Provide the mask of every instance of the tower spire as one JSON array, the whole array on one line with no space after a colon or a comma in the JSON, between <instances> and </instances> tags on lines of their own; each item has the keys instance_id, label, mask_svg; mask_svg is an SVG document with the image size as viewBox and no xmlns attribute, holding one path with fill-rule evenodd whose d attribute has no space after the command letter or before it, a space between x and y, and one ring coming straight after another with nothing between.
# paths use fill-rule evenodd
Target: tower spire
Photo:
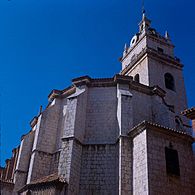
<instances>
[{"instance_id":1,"label":"tower spire","mask_svg":"<svg viewBox=\"0 0 195 195\"><path fill-rule=\"evenodd\" d=\"M145 17L145 13L146 13L145 9L145 5L144 2L145 4L144 0L142 0L142 13L143 17Z\"/></svg>"},{"instance_id":2,"label":"tower spire","mask_svg":"<svg viewBox=\"0 0 195 195\"><path fill-rule=\"evenodd\" d=\"M150 27L151 21L146 17L145 4L145 0L142 0L142 20L139 24L139 32L141 33L146 32L149 27Z\"/></svg>"}]
</instances>

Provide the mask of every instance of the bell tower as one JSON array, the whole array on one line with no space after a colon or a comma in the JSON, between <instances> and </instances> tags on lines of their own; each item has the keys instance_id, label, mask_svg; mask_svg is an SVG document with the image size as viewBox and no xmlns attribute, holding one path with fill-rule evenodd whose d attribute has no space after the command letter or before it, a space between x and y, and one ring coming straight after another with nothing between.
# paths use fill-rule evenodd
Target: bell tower
<instances>
[{"instance_id":1,"label":"bell tower","mask_svg":"<svg viewBox=\"0 0 195 195\"><path fill-rule=\"evenodd\" d=\"M132 76L136 82L149 86L153 86L157 85L165 91L166 95L165 100L167 104L174 106L174 112L176 116L182 117L180 112L187 108L186 93L184 84L183 73L183 66L179 59L174 55L174 46L167 31L163 37L157 30L151 27L151 21L146 17L145 10L143 13L141 22L139 24L139 32L133 36L130 42L130 46L126 45L124 49L123 55L120 59L122 65L122 69L120 74L125 75Z\"/></svg>"}]
</instances>

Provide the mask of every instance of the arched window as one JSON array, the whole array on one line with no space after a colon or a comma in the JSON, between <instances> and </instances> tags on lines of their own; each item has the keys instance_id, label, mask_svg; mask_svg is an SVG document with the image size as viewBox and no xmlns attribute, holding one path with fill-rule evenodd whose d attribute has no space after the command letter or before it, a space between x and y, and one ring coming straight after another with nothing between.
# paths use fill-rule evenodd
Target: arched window
<instances>
[{"instance_id":1,"label":"arched window","mask_svg":"<svg viewBox=\"0 0 195 195\"><path fill-rule=\"evenodd\" d=\"M134 78L134 81L139 83L140 82L140 78L139 74L136 74Z\"/></svg>"},{"instance_id":2,"label":"arched window","mask_svg":"<svg viewBox=\"0 0 195 195\"><path fill-rule=\"evenodd\" d=\"M165 83L166 88L171 90L175 91L175 84L173 76L169 73L167 73L164 75Z\"/></svg>"}]
</instances>

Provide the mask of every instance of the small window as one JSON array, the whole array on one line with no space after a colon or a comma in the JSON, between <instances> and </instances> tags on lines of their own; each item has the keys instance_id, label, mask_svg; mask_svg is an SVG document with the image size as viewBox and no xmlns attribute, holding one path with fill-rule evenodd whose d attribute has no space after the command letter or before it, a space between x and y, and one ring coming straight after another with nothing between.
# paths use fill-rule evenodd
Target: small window
<instances>
[{"instance_id":1,"label":"small window","mask_svg":"<svg viewBox=\"0 0 195 195\"><path fill-rule=\"evenodd\" d=\"M171 148L165 147L165 152L166 164L166 168L167 174L173 175L180 176L180 170L179 163L178 152L175 150Z\"/></svg>"},{"instance_id":2,"label":"small window","mask_svg":"<svg viewBox=\"0 0 195 195\"><path fill-rule=\"evenodd\" d=\"M134 81L139 83L140 82L140 78L139 74L136 74L134 78Z\"/></svg>"},{"instance_id":3,"label":"small window","mask_svg":"<svg viewBox=\"0 0 195 195\"><path fill-rule=\"evenodd\" d=\"M157 49L159 53L164 53L164 50L162 48L158 47Z\"/></svg>"},{"instance_id":4,"label":"small window","mask_svg":"<svg viewBox=\"0 0 195 195\"><path fill-rule=\"evenodd\" d=\"M171 90L175 91L175 84L173 76L169 73L167 73L164 75L165 83L166 88Z\"/></svg>"}]
</instances>

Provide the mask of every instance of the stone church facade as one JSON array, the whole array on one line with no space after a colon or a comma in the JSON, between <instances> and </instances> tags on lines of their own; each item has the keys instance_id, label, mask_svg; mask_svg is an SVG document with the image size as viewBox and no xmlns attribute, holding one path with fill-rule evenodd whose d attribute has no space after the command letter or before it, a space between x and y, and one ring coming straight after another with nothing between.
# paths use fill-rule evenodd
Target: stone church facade
<instances>
[{"instance_id":1,"label":"stone church facade","mask_svg":"<svg viewBox=\"0 0 195 195\"><path fill-rule=\"evenodd\" d=\"M49 95L49 103L46 109L33 118L30 123L32 128L29 133L21 137L21 143L19 147L13 150L12 158L6 161L6 167L1 169L1 194L33 194L40 195L44 194L59 195L143 195L191 195L195 194L195 156L192 145L195 140L192 135L192 129L195 130L195 108L187 109L186 95L182 71L183 66L178 58L174 57L174 47L167 32L165 36L160 35L151 25L151 21L143 14L142 20L139 25L139 32L132 38L130 46L125 46L123 55L120 59L122 66L121 72L112 78L93 79L88 76L80 77L72 80L72 85L64 90L53 90ZM191 119L193 123L193 128L189 125Z\"/></svg>"}]
</instances>

